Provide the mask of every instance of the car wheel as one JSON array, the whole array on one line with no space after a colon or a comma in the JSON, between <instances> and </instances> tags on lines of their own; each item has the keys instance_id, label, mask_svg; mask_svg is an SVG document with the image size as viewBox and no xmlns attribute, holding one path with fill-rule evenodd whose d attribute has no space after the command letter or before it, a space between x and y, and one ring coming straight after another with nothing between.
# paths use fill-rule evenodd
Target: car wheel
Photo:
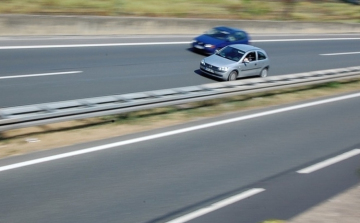
<instances>
[{"instance_id":1,"label":"car wheel","mask_svg":"<svg viewBox=\"0 0 360 223\"><path fill-rule=\"evenodd\" d=\"M260 76L260 77L264 77L263 78L268 76L268 70L269 69L265 68L261 71Z\"/></svg>"},{"instance_id":2,"label":"car wheel","mask_svg":"<svg viewBox=\"0 0 360 223\"><path fill-rule=\"evenodd\" d=\"M237 78L237 72L236 71L232 71L229 75L228 77L228 81L235 81Z\"/></svg>"}]
</instances>

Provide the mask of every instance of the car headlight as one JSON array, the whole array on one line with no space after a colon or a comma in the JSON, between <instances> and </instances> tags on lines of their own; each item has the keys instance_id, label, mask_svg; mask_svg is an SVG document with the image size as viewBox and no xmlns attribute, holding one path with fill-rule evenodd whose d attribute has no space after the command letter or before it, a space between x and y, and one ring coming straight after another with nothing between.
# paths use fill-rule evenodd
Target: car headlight
<instances>
[{"instance_id":1,"label":"car headlight","mask_svg":"<svg viewBox=\"0 0 360 223\"><path fill-rule=\"evenodd\" d=\"M205 59L201 60L201 64L205 66L205 61L203 60Z\"/></svg>"},{"instance_id":2,"label":"car headlight","mask_svg":"<svg viewBox=\"0 0 360 223\"><path fill-rule=\"evenodd\" d=\"M215 48L215 45L209 44L208 44L203 45L207 48Z\"/></svg>"},{"instance_id":3,"label":"car headlight","mask_svg":"<svg viewBox=\"0 0 360 223\"><path fill-rule=\"evenodd\" d=\"M219 71L228 71L228 67L219 67Z\"/></svg>"}]
</instances>

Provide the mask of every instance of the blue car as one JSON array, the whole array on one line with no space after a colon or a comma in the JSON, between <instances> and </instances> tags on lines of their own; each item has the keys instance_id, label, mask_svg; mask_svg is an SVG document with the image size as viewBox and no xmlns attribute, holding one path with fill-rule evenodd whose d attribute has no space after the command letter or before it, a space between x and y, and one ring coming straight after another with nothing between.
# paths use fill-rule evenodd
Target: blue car
<instances>
[{"instance_id":1,"label":"blue car","mask_svg":"<svg viewBox=\"0 0 360 223\"><path fill-rule=\"evenodd\" d=\"M191 46L193 50L206 54L213 54L217 50L221 49L226 46L232 44L249 44L250 36L244 31L239 29L228 27L215 27L208 31L204 34L197 37L192 41Z\"/></svg>"}]
</instances>

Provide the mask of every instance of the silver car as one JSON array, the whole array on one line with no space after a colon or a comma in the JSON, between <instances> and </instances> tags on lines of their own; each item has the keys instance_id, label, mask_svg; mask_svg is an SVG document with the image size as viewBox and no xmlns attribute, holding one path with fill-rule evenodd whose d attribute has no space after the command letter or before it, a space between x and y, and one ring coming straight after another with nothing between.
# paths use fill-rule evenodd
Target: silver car
<instances>
[{"instance_id":1,"label":"silver car","mask_svg":"<svg viewBox=\"0 0 360 223\"><path fill-rule=\"evenodd\" d=\"M238 44L233 44L235 45L230 45L223 48L219 51L212 55L203 59L200 64L200 69L203 73L225 80L231 81L235 80L240 77L255 76L267 77L270 65L270 61L266 52L262 49L250 45Z\"/></svg>"}]
</instances>

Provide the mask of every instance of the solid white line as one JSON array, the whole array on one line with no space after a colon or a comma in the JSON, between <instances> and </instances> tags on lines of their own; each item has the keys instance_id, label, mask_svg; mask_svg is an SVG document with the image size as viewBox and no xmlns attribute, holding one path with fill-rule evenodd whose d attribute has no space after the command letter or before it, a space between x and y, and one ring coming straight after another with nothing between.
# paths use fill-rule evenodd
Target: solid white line
<instances>
[{"instance_id":1,"label":"solid white line","mask_svg":"<svg viewBox=\"0 0 360 223\"><path fill-rule=\"evenodd\" d=\"M271 34L253 34L250 36L299 36L297 37L306 36L359 36L359 33L327 33L323 34L321 33L315 34L317 33L311 34L309 34L305 33L303 34L287 33L273 34L275 33Z\"/></svg>"},{"instance_id":2,"label":"solid white line","mask_svg":"<svg viewBox=\"0 0 360 223\"><path fill-rule=\"evenodd\" d=\"M0 41L22 41L26 40L30 41L59 40L93 40L112 39L149 39L170 38L192 38L195 36L193 35L188 35L190 34L182 35L174 35L176 34L169 35L163 34L165 35L153 35L149 34L149 35L132 35L110 36L54 36L42 37L42 36L26 38L27 37L0 37ZM355 35L357 34L353 34L351 35Z\"/></svg>"},{"instance_id":3,"label":"solid white line","mask_svg":"<svg viewBox=\"0 0 360 223\"><path fill-rule=\"evenodd\" d=\"M356 54L360 54L360 52L345 52L343 53L333 53L325 54L321 54L319 55L326 56L341 55L347 55Z\"/></svg>"},{"instance_id":4,"label":"solid white line","mask_svg":"<svg viewBox=\"0 0 360 223\"><path fill-rule=\"evenodd\" d=\"M360 149L355 149L348 152L344 153L340 155L326 160L308 167L297 171L297 173L304 174L308 174L316 171L326 167L344 160L360 154Z\"/></svg>"},{"instance_id":5,"label":"solid white line","mask_svg":"<svg viewBox=\"0 0 360 223\"><path fill-rule=\"evenodd\" d=\"M360 40L360 38L354 38L350 37L352 38L320 38L302 39L284 39L266 40L250 40L250 42L288 42L305 41L330 41L347 40Z\"/></svg>"},{"instance_id":6,"label":"solid white line","mask_svg":"<svg viewBox=\"0 0 360 223\"><path fill-rule=\"evenodd\" d=\"M57 75L72 74L81 73L84 71L71 71L67 72L61 72L51 73L35 74L22 75L6 76L0 77L0 79L6 79L19 78L30 77L47 76Z\"/></svg>"},{"instance_id":7,"label":"solid white line","mask_svg":"<svg viewBox=\"0 0 360 223\"><path fill-rule=\"evenodd\" d=\"M56 45L43 45L21 46L6 46L0 47L0 50L13 49L32 49L53 48L71 48L92 47L97 47L118 46L135 46L156 45L168 45L185 44L189 44L192 42L188 41L183 41L185 42L159 42L137 43L119 43L97 44L78 44ZM252 40L249 42L282 42L303 41L320 41L341 40L360 40L360 38L313 38L311 39L287 39L265 40Z\"/></svg>"},{"instance_id":8,"label":"solid white line","mask_svg":"<svg viewBox=\"0 0 360 223\"><path fill-rule=\"evenodd\" d=\"M262 112L253 114L225 120L204 124L186 128L175 130L157 134L117 142L99 146L92 147L76 151L61 154L18 163L0 167L0 172L13 169L41 163L60 159L79 155L94 152L113 148L122 146L146 141L160 138L175 135L198 130L241 121L260 117L290 111L313 106L344 100L353 98L360 97L360 93L352 94L338 97L317 101L298 105Z\"/></svg>"},{"instance_id":9,"label":"solid white line","mask_svg":"<svg viewBox=\"0 0 360 223\"><path fill-rule=\"evenodd\" d=\"M43 45L23 46L6 46L0 47L0 49L32 49L51 48L72 48L91 47L98 47L117 46L135 46L154 45L167 45L184 44L188 44L191 42L152 42L148 43L118 43L98 44L79 44L59 45Z\"/></svg>"},{"instance_id":10,"label":"solid white line","mask_svg":"<svg viewBox=\"0 0 360 223\"><path fill-rule=\"evenodd\" d=\"M266 190L262 188L254 188L234 196L230 197L226 199L210 205L211 206L206 207L180 217L167 222L165 223L183 223L191 220L206 214L234 203L252 196L264 191Z\"/></svg>"},{"instance_id":11,"label":"solid white line","mask_svg":"<svg viewBox=\"0 0 360 223\"><path fill-rule=\"evenodd\" d=\"M55 40L91 40L96 39L94 40L105 39L146 39L169 38L193 38L196 34L191 35L189 34L183 34L177 35L173 34L155 35L147 34L149 35L133 35L130 34L126 35L117 35L83 36L46 36L26 37L0 37L0 41L21 41L28 40L32 41ZM268 34L252 34L251 37L267 37L265 36L274 37L289 37L287 36L294 37L294 36L301 37L314 36L318 36L317 38L321 38L320 36L359 36L359 33L336 33L314 34L308 34L282 33L280 34L270 33Z\"/></svg>"}]
</instances>

